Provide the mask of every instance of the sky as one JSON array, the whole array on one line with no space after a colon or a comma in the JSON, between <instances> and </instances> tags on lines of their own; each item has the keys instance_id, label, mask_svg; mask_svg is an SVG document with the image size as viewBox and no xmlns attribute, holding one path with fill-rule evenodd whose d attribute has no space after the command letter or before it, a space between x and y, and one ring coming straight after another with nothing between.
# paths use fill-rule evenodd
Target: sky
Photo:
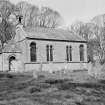
<instances>
[{"instance_id":1,"label":"sky","mask_svg":"<svg viewBox=\"0 0 105 105\"><path fill-rule=\"evenodd\" d=\"M11 2L16 4L17 3L21 1L26 1L30 3L34 4L41 7L42 6L46 6L58 11L60 13L64 20L64 25L70 25L76 21L80 21L87 22L93 18L93 17L98 15L105 14L105 0L10 0Z\"/></svg>"}]
</instances>

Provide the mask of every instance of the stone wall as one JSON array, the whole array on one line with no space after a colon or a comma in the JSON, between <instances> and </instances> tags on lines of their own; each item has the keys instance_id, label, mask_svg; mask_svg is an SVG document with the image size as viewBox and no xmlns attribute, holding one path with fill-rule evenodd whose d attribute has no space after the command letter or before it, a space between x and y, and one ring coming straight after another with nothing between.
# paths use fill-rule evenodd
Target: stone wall
<instances>
[{"instance_id":1,"label":"stone wall","mask_svg":"<svg viewBox=\"0 0 105 105\"><path fill-rule=\"evenodd\" d=\"M48 44L53 46L53 62L64 62L65 64L66 60L66 46L68 45L70 46L71 44L72 48L72 61L70 62L80 62L80 57L79 48L80 44L83 44L84 46L84 52L85 50L84 55L84 62L87 62L87 47L86 43L78 43L70 42L52 41L37 40L27 40L27 51L26 49L23 51L26 51L26 55L27 59L26 58L26 63L30 63L30 44L31 42L35 42L37 47L37 62L47 62L46 59L47 61L46 54L46 45Z\"/></svg>"},{"instance_id":2,"label":"stone wall","mask_svg":"<svg viewBox=\"0 0 105 105\"><path fill-rule=\"evenodd\" d=\"M3 56L3 70L5 71L9 70L9 57L13 55L16 56L16 59L21 61L24 65L23 65L25 69L25 71L30 70L39 70L41 61L43 64L43 70L49 70L53 71L51 70L67 69L71 70L87 68L86 63L87 65L87 45L84 43L81 44L83 44L85 49L84 56L84 62L80 62L80 60L79 47L81 43L77 43L65 42L46 41L32 40L24 40L24 41L20 43L20 46L22 50L22 53L4 53ZM30 44L31 42L35 42L37 47L37 62L32 63L30 60ZM53 45L53 62L47 62L46 51L46 46L47 44L52 45ZM71 62L67 62L66 59L66 45L71 45L73 50L72 51L72 60ZM2 63L1 62L0 70L1 72L2 70ZM1 58L2 60L2 56L0 56ZM1 59L0 63L1 61L2 61ZM23 69L22 71L24 71Z\"/></svg>"},{"instance_id":3,"label":"stone wall","mask_svg":"<svg viewBox=\"0 0 105 105\"><path fill-rule=\"evenodd\" d=\"M52 72L54 71L65 70L69 71L78 70L82 70L87 69L87 63L49 63L47 64L41 64L43 65L39 64L25 64L25 69L26 73L28 71L41 71L39 70ZM42 70L41 68L42 66Z\"/></svg>"},{"instance_id":4,"label":"stone wall","mask_svg":"<svg viewBox=\"0 0 105 105\"><path fill-rule=\"evenodd\" d=\"M17 62L18 61L22 60L20 59L21 57L21 53L3 53L0 58L1 58L1 62L2 62L2 57L3 59L3 63L1 63L0 69L0 71L8 71L9 69L9 57L13 56L16 57ZM3 66L2 67L2 65L3 65Z\"/></svg>"}]
</instances>

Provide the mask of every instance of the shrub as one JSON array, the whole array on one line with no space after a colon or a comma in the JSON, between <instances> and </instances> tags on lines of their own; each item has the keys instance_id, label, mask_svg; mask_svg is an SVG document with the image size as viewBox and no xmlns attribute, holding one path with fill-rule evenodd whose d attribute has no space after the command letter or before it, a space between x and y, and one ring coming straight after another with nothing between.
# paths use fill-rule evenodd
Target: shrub
<instances>
[{"instance_id":1,"label":"shrub","mask_svg":"<svg viewBox=\"0 0 105 105\"><path fill-rule=\"evenodd\" d=\"M65 83L61 84L58 84L57 87L59 90L67 90L75 86L73 85L68 84L70 83Z\"/></svg>"},{"instance_id":2,"label":"shrub","mask_svg":"<svg viewBox=\"0 0 105 105\"><path fill-rule=\"evenodd\" d=\"M21 97L15 100L11 100L6 104L9 105L37 105L39 104L34 104L36 103L31 100L27 98L23 98Z\"/></svg>"},{"instance_id":3,"label":"shrub","mask_svg":"<svg viewBox=\"0 0 105 105\"><path fill-rule=\"evenodd\" d=\"M12 78L15 77L11 74L6 74L6 77L8 78Z\"/></svg>"},{"instance_id":4,"label":"shrub","mask_svg":"<svg viewBox=\"0 0 105 105\"><path fill-rule=\"evenodd\" d=\"M31 94L35 92L41 92L41 91L40 87L31 87L29 90Z\"/></svg>"},{"instance_id":5,"label":"shrub","mask_svg":"<svg viewBox=\"0 0 105 105\"><path fill-rule=\"evenodd\" d=\"M96 79L100 80L101 79L105 79L105 64L101 65L100 62L97 61L93 64L90 63L88 66L88 74Z\"/></svg>"},{"instance_id":6,"label":"shrub","mask_svg":"<svg viewBox=\"0 0 105 105\"><path fill-rule=\"evenodd\" d=\"M49 80L45 80L45 83L53 84L57 84L60 83L60 84L66 82L68 80L64 79L47 79Z\"/></svg>"},{"instance_id":7,"label":"shrub","mask_svg":"<svg viewBox=\"0 0 105 105\"><path fill-rule=\"evenodd\" d=\"M0 78L13 78L14 76L13 75L6 72L2 72L1 74L0 72Z\"/></svg>"},{"instance_id":8,"label":"shrub","mask_svg":"<svg viewBox=\"0 0 105 105\"><path fill-rule=\"evenodd\" d=\"M20 84L16 84L15 88L16 86L16 90L17 88L18 90L23 89L27 87L27 84L25 83L18 83Z\"/></svg>"},{"instance_id":9,"label":"shrub","mask_svg":"<svg viewBox=\"0 0 105 105\"><path fill-rule=\"evenodd\" d=\"M44 89L52 87L51 86L51 85L47 83L39 83L37 86Z\"/></svg>"},{"instance_id":10,"label":"shrub","mask_svg":"<svg viewBox=\"0 0 105 105\"><path fill-rule=\"evenodd\" d=\"M101 65L105 64L105 58L101 60L100 59L100 63Z\"/></svg>"},{"instance_id":11,"label":"shrub","mask_svg":"<svg viewBox=\"0 0 105 105\"><path fill-rule=\"evenodd\" d=\"M5 76L5 74L4 73L0 73L0 78L6 77Z\"/></svg>"},{"instance_id":12,"label":"shrub","mask_svg":"<svg viewBox=\"0 0 105 105\"><path fill-rule=\"evenodd\" d=\"M45 78L45 75L38 75L38 79L42 79Z\"/></svg>"}]
</instances>

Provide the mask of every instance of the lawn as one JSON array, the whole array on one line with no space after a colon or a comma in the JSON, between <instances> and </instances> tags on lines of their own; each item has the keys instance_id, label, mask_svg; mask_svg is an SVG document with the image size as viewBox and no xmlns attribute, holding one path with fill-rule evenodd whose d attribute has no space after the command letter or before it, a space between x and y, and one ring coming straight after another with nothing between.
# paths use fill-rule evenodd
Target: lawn
<instances>
[{"instance_id":1,"label":"lawn","mask_svg":"<svg viewBox=\"0 0 105 105\"><path fill-rule=\"evenodd\" d=\"M86 76L86 74L82 72L78 73L74 73L70 75L72 75L71 77L73 78L60 79L41 77L40 77L36 79L31 76L32 75L14 74L9 74L1 73L0 76L0 105L105 105L105 86L104 81L102 82L96 81L95 79L91 78L87 75L87 79ZM80 82L81 80L85 80L81 82ZM79 79L78 80L78 81L75 80ZM86 79L86 83L85 81Z\"/></svg>"}]
</instances>

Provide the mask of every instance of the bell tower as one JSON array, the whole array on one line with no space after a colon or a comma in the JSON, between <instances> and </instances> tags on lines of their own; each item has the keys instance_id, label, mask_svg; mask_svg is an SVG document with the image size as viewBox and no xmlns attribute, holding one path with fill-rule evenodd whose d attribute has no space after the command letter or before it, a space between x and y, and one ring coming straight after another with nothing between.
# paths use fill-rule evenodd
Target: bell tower
<instances>
[{"instance_id":1,"label":"bell tower","mask_svg":"<svg viewBox=\"0 0 105 105\"><path fill-rule=\"evenodd\" d=\"M22 24L22 22L23 16L21 15L17 15L16 18L17 18L18 24Z\"/></svg>"}]
</instances>

